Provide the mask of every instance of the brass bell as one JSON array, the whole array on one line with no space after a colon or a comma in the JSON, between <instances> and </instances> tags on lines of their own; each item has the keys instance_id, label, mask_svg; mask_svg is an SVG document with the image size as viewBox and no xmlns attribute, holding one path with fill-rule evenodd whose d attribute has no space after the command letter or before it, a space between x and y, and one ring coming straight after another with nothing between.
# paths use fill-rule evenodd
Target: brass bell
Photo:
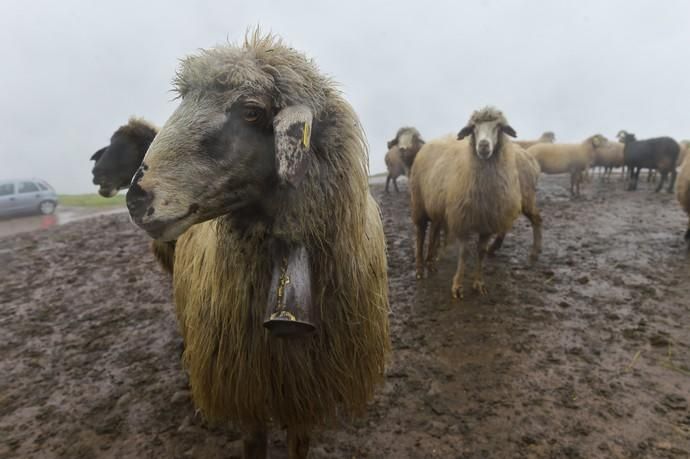
<instances>
[{"instance_id":1,"label":"brass bell","mask_svg":"<svg viewBox=\"0 0 690 459\"><path fill-rule=\"evenodd\" d=\"M311 278L311 270L307 250L303 245L288 250L286 255L278 258L274 265L267 309L263 325L276 337L298 337L314 332L319 321L318 312L312 303Z\"/></svg>"}]
</instances>

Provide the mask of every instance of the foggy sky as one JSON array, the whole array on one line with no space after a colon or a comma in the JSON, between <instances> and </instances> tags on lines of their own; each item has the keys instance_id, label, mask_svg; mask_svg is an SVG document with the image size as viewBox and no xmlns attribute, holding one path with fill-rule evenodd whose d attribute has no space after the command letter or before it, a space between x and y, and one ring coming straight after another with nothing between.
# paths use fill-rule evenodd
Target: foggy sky
<instances>
[{"instance_id":1,"label":"foggy sky","mask_svg":"<svg viewBox=\"0 0 690 459\"><path fill-rule=\"evenodd\" d=\"M385 143L401 125L415 125L426 139L458 131L474 109L490 103L502 109L521 138L537 138L545 129L555 131L558 141L578 141L598 131L612 139L620 128L632 131L640 138L659 135L690 139L690 1L673 1L447 1L292 1L152 2L120 0L116 2L2 0L0 8L0 179L36 176L46 180L62 193L96 192L91 180L89 156L108 143L111 133L132 115L141 116L161 126L177 105L170 84L180 57L225 41L241 41L247 28L259 24L314 59L322 70L336 79L361 119L370 143L370 173L384 172Z\"/></svg>"}]
</instances>

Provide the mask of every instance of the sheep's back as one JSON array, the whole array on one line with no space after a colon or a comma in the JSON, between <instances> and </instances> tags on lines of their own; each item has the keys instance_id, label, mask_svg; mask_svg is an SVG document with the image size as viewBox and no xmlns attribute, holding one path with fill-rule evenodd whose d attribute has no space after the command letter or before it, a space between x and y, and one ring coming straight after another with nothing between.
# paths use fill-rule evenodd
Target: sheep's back
<instances>
[{"instance_id":1,"label":"sheep's back","mask_svg":"<svg viewBox=\"0 0 690 459\"><path fill-rule=\"evenodd\" d=\"M570 172L577 170L583 170L589 165L592 159L582 144L555 144L541 143L533 146L527 150L538 162L542 172L549 174L556 174Z\"/></svg>"}]
</instances>

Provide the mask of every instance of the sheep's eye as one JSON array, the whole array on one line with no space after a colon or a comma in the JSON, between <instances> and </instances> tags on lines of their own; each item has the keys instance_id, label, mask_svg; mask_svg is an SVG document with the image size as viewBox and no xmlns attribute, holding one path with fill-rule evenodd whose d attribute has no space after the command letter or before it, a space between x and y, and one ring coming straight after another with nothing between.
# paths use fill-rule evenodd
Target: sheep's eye
<instances>
[{"instance_id":1,"label":"sheep's eye","mask_svg":"<svg viewBox=\"0 0 690 459\"><path fill-rule=\"evenodd\" d=\"M244 109L243 116L244 120L248 122L253 123L259 120L261 115L259 109L249 107Z\"/></svg>"}]
</instances>

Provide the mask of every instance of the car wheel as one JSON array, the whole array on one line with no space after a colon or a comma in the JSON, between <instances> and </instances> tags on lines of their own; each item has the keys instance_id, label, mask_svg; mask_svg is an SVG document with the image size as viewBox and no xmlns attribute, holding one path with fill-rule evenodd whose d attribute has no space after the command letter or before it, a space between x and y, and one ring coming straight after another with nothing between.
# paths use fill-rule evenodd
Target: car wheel
<instances>
[{"instance_id":1,"label":"car wheel","mask_svg":"<svg viewBox=\"0 0 690 459\"><path fill-rule=\"evenodd\" d=\"M56 206L55 202L49 201L44 201L40 203L39 207L39 211L44 215L49 215L54 213Z\"/></svg>"}]
</instances>

